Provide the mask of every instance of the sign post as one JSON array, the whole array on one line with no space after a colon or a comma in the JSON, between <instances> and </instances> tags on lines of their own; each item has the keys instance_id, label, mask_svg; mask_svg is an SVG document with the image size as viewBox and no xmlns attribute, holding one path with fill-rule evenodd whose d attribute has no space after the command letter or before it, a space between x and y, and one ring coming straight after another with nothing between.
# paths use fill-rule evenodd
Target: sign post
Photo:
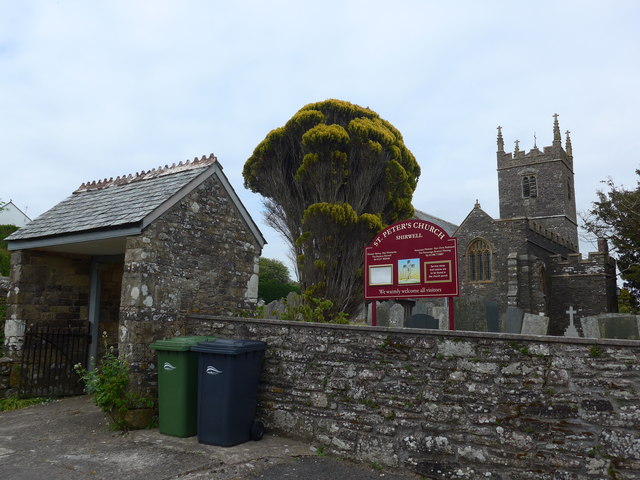
<instances>
[{"instance_id":1,"label":"sign post","mask_svg":"<svg viewBox=\"0 0 640 480\"><path fill-rule=\"evenodd\" d=\"M454 330L453 297L459 295L457 241L456 237L451 237L438 225L422 220L405 220L394 224L379 233L365 249L364 258L364 284L365 300L372 300L372 325L376 326L376 301L380 300L425 298L430 297L449 297L449 329Z\"/></svg>"}]
</instances>

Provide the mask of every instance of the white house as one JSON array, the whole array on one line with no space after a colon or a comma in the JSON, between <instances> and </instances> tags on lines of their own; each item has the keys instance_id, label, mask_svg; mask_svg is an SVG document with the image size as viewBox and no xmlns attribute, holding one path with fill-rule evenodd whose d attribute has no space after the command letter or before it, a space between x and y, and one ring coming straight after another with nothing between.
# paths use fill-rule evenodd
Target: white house
<instances>
[{"instance_id":1,"label":"white house","mask_svg":"<svg viewBox=\"0 0 640 480\"><path fill-rule=\"evenodd\" d=\"M9 202L4 204L0 206L0 225L14 225L20 227L24 226L32 220L10 200Z\"/></svg>"}]
</instances>

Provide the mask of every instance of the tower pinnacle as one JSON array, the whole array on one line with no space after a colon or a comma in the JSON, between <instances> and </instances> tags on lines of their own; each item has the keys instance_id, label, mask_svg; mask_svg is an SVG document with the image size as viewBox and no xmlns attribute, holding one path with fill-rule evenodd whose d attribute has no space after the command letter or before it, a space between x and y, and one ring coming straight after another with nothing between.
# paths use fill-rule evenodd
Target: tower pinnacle
<instances>
[{"instance_id":1,"label":"tower pinnacle","mask_svg":"<svg viewBox=\"0 0 640 480\"><path fill-rule=\"evenodd\" d=\"M504 143L502 133L502 128L503 127L499 126L497 128L498 132L497 143L498 149L498 153L504 153Z\"/></svg>"},{"instance_id":2,"label":"tower pinnacle","mask_svg":"<svg viewBox=\"0 0 640 480\"><path fill-rule=\"evenodd\" d=\"M572 146L570 136L570 131L568 130L564 133L566 133L565 150L567 154L568 157L572 158Z\"/></svg>"},{"instance_id":3,"label":"tower pinnacle","mask_svg":"<svg viewBox=\"0 0 640 480\"><path fill-rule=\"evenodd\" d=\"M515 140L514 158L515 157L517 157L520 151L519 146L519 140Z\"/></svg>"},{"instance_id":4,"label":"tower pinnacle","mask_svg":"<svg viewBox=\"0 0 640 480\"><path fill-rule=\"evenodd\" d=\"M556 112L553 116L554 117L553 134L553 145L556 146L561 146L561 135L559 126L558 117L559 116Z\"/></svg>"}]
</instances>

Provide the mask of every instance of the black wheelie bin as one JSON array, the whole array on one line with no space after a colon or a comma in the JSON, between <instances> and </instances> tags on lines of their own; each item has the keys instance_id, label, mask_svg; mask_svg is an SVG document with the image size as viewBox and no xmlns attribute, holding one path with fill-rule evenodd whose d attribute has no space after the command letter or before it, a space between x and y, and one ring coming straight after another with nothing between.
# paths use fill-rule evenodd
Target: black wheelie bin
<instances>
[{"instance_id":1,"label":"black wheelie bin","mask_svg":"<svg viewBox=\"0 0 640 480\"><path fill-rule=\"evenodd\" d=\"M199 343L190 349L198 353L198 421L197 436L200 443L222 446L232 446L251 440L261 440L264 430L262 423L255 419L255 414L257 399L257 390L264 352L267 346L265 342L250 340L219 339Z\"/></svg>"}]
</instances>

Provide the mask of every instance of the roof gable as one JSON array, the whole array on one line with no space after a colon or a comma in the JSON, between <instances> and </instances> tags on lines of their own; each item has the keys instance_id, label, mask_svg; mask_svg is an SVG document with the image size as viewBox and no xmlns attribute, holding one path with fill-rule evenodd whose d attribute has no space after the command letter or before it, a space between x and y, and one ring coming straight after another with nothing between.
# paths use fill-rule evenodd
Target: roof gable
<instances>
[{"instance_id":1,"label":"roof gable","mask_svg":"<svg viewBox=\"0 0 640 480\"><path fill-rule=\"evenodd\" d=\"M131 175L82 184L71 196L59 203L26 226L7 237L10 249L31 248L56 245L80 241L84 242L138 234L147 226L212 175L217 175L230 197L261 246L267 243L227 180L215 156L211 154L208 158L203 156L200 160L189 161Z\"/></svg>"},{"instance_id":2,"label":"roof gable","mask_svg":"<svg viewBox=\"0 0 640 480\"><path fill-rule=\"evenodd\" d=\"M437 225L443 229L449 236L453 236L453 233L457 230L458 226L452 223L442 219L434 216L425 212L414 208L414 216L418 219L428 221Z\"/></svg>"},{"instance_id":3,"label":"roof gable","mask_svg":"<svg viewBox=\"0 0 640 480\"><path fill-rule=\"evenodd\" d=\"M465 218L456 231L456 234L463 231L471 224L484 223L488 225L491 225L495 224L495 220L481 208L479 203L477 200L474 207Z\"/></svg>"}]
</instances>

